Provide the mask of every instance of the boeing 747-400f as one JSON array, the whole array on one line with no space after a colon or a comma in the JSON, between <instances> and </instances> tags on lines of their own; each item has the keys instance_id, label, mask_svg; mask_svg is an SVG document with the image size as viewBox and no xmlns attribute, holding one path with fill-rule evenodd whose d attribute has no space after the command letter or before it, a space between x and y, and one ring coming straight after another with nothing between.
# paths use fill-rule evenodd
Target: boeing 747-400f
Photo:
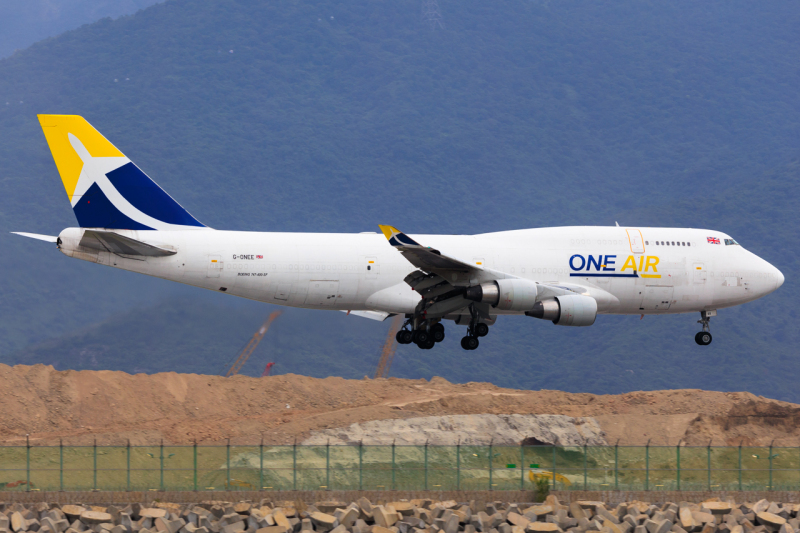
<instances>
[{"instance_id":1,"label":"boeing 747-400f","mask_svg":"<svg viewBox=\"0 0 800 533\"><path fill-rule=\"evenodd\" d=\"M531 229L472 235L407 235L391 226L380 226L382 233L334 234L216 231L199 222L79 115L39 115L41 125L80 227L64 229L58 237L25 233L21 235L52 242L67 256L268 303L303 308L337 310L380 320L400 313L407 320L397 335L398 342L429 349L445 338L444 320L467 327L461 342L463 349L475 349L500 315L522 314L563 326L591 326L599 314L644 314L700 313L702 329L694 338L699 345L710 344L709 320L719 309L746 303L771 293L783 284L784 276L773 265L742 248L732 237L719 231L700 229L624 227L563 227Z\"/></svg>"}]
</instances>

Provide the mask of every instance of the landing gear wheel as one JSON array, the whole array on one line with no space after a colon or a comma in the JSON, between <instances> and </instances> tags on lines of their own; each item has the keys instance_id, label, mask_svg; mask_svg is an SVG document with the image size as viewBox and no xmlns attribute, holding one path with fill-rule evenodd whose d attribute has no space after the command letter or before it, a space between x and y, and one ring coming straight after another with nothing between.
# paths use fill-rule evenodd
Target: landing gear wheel
<instances>
[{"instance_id":1,"label":"landing gear wheel","mask_svg":"<svg viewBox=\"0 0 800 533\"><path fill-rule=\"evenodd\" d=\"M483 337L489 334L489 327L487 324L483 323L478 323L475 327L475 335L478 337Z\"/></svg>"},{"instance_id":2,"label":"landing gear wheel","mask_svg":"<svg viewBox=\"0 0 800 533\"><path fill-rule=\"evenodd\" d=\"M479 345L479 341L477 337L471 336L464 336L461 341L461 346L466 350L472 350L476 349Z\"/></svg>"},{"instance_id":3,"label":"landing gear wheel","mask_svg":"<svg viewBox=\"0 0 800 533\"><path fill-rule=\"evenodd\" d=\"M709 345L712 341L712 335L708 332L698 332L695 337L695 340L698 345L704 345L702 346Z\"/></svg>"},{"instance_id":4,"label":"landing gear wheel","mask_svg":"<svg viewBox=\"0 0 800 533\"><path fill-rule=\"evenodd\" d=\"M399 330L396 336L396 339L399 344L410 344L413 340L414 336L412 332L408 330L403 329Z\"/></svg>"},{"instance_id":5,"label":"landing gear wheel","mask_svg":"<svg viewBox=\"0 0 800 533\"><path fill-rule=\"evenodd\" d=\"M423 342L418 342L417 344L420 349L429 350L427 349L432 349L435 345L435 341L431 338L430 337L427 341Z\"/></svg>"},{"instance_id":6,"label":"landing gear wheel","mask_svg":"<svg viewBox=\"0 0 800 533\"><path fill-rule=\"evenodd\" d=\"M445 337L445 328L440 322L430 328L430 334L434 342L438 343L443 341Z\"/></svg>"},{"instance_id":7,"label":"landing gear wheel","mask_svg":"<svg viewBox=\"0 0 800 533\"><path fill-rule=\"evenodd\" d=\"M428 332L423 330L417 330L415 333L414 343L415 342L420 345L421 345L427 342L430 338L430 336Z\"/></svg>"}]
</instances>

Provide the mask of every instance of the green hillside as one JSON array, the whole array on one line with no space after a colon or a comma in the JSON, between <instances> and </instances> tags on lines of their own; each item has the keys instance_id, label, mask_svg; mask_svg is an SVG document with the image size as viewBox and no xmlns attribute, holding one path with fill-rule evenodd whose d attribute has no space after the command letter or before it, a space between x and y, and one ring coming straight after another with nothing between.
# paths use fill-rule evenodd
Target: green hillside
<instances>
[{"instance_id":1,"label":"green hillside","mask_svg":"<svg viewBox=\"0 0 800 533\"><path fill-rule=\"evenodd\" d=\"M433 32L421 22L419 1L277 2L218 0L170 0L116 21L104 20L35 45L0 62L0 230L0 244L8 252L0 292L0 353L3 361L52 362L60 367L214 371L248 339L270 308L66 259L48 246L7 235L7 231L57 232L75 222L34 114L81 113L205 224L218 228L285 231L366 231L388 222L410 232L472 233L525 227L580 224L668 225L719 228L783 270L788 280L779 292L759 302L724 312L713 322L714 344L702 351L693 343L696 317L601 317L593 328L574 330L523 318L500 321L478 351L464 354L453 329L444 345L429 353L402 346L394 367L396 375L411 377L441 375L457 381L486 380L502 385L601 392L670 387L742 389L799 401L793 382L795 334L797 193L800 125L798 11L788 0L759 5L743 1L649 3L622 1L616 3L440 0L444 28ZM333 314L292 311L264 349L285 371L362 377L382 344L387 326ZM79 356L87 345L104 346L93 359Z\"/></svg>"}]
</instances>

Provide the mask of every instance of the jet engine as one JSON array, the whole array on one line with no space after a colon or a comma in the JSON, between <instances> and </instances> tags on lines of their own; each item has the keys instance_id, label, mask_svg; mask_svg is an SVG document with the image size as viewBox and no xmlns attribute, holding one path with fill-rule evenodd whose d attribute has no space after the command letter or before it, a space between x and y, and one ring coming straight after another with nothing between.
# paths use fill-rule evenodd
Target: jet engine
<instances>
[{"instance_id":1,"label":"jet engine","mask_svg":"<svg viewBox=\"0 0 800 533\"><path fill-rule=\"evenodd\" d=\"M563 296L557 296L553 298L536 302L531 310L524 314L536 318L550 320L556 325L569 326L590 326L595 322L597 311L597 303L595 299L589 296L579 295L567 295Z\"/></svg>"},{"instance_id":2,"label":"jet engine","mask_svg":"<svg viewBox=\"0 0 800 533\"><path fill-rule=\"evenodd\" d=\"M503 279L472 286L467 288L464 297L469 300L482 303L487 303L499 309L509 311L531 311L536 301L538 293L538 284L524 279Z\"/></svg>"}]
</instances>

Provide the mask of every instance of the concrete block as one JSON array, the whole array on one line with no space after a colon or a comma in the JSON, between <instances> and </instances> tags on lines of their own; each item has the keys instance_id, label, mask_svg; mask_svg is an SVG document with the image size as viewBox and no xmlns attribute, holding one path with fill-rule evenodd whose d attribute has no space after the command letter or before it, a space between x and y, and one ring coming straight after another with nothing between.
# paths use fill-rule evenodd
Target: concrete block
<instances>
[{"instance_id":1,"label":"concrete block","mask_svg":"<svg viewBox=\"0 0 800 533\"><path fill-rule=\"evenodd\" d=\"M588 518L587 514L578 502L572 502L569 506L569 512L571 516L577 520L579 520L582 518Z\"/></svg>"},{"instance_id":2,"label":"concrete block","mask_svg":"<svg viewBox=\"0 0 800 533\"><path fill-rule=\"evenodd\" d=\"M239 522L230 523L222 527L222 533L239 533L245 531L245 525L244 521L237 521Z\"/></svg>"},{"instance_id":3,"label":"concrete block","mask_svg":"<svg viewBox=\"0 0 800 533\"><path fill-rule=\"evenodd\" d=\"M506 519L510 524L518 526L525 528L531 521L521 515L514 512L509 512Z\"/></svg>"},{"instance_id":4,"label":"concrete block","mask_svg":"<svg viewBox=\"0 0 800 533\"><path fill-rule=\"evenodd\" d=\"M782 526L786 524L786 519L775 514L768 512L764 511L764 512L757 513L756 518L758 524L766 526L773 529L777 531Z\"/></svg>"},{"instance_id":5,"label":"concrete block","mask_svg":"<svg viewBox=\"0 0 800 533\"><path fill-rule=\"evenodd\" d=\"M258 529L256 533L286 533L286 529L281 526L270 526ZM311 529L307 531L314 531ZM309 522L310 525L310 519Z\"/></svg>"},{"instance_id":6,"label":"concrete block","mask_svg":"<svg viewBox=\"0 0 800 533\"><path fill-rule=\"evenodd\" d=\"M157 508L142 508L138 513L140 517L153 519L160 518L167 518L167 512L165 509Z\"/></svg>"},{"instance_id":7,"label":"concrete block","mask_svg":"<svg viewBox=\"0 0 800 533\"><path fill-rule=\"evenodd\" d=\"M374 521L376 525L386 528L389 528L394 525L397 521L397 517L395 513L387 511L383 506L379 505L372 508L372 512Z\"/></svg>"},{"instance_id":8,"label":"concrete block","mask_svg":"<svg viewBox=\"0 0 800 533\"><path fill-rule=\"evenodd\" d=\"M84 511L80 516L80 520L84 523L91 526L92 525L104 523L110 523L112 519L111 515L107 513L98 511Z\"/></svg>"},{"instance_id":9,"label":"concrete block","mask_svg":"<svg viewBox=\"0 0 800 533\"><path fill-rule=\"evenodd\" d=\"M321 531L329 531L333 529L338 525L337 521L335 517L326 513L321 512L317 511L310 514L310 518L316 530Z\"/></svg>"},{"instance_id":10,"label":"concrete block","mask_svg":"<svg viewBox=\"0 0 800 533\"><path fill-rule=\"evenodd\" d=\"M276 526L282 526L286 531L290 531L294 528L282 510L276 508L271 515L274 521Z\"/></svg>"},{"instance_id":11,"label":"concrete block","mask_svg":"<svg viewBox=\"0 0 800 533\"><path fill-rule=\"evenodd\" d=\"M530 522L525 528L525 533L558 533L562 531L556 524L543 522Z\"/></svg>"}]
</instances>

